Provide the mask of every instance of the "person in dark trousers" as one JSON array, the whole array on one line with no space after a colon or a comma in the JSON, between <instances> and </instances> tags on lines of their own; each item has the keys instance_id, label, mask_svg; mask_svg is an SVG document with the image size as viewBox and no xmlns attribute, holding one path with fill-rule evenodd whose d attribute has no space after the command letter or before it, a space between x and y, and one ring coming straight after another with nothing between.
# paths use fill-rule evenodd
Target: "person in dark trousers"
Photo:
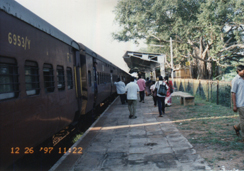
<instances>
[{"instance_id":1,"label":"person in dark trousers","mask_svg":"<svg viewBox=\"0 0 244 171\"><path fill-rule=\"evenodd\" d=\"M163 114L165 114L165 96L161 95L158 93L159 91L160 85L162 85L166 86L166 90L167 89L169 88L165 82L163 81L163 77L161 76L159 76L159 80L155 85L155 89L157 89L157 94L158 105L159 117L163 117Z\"/></svg>"},{"instance_id":2,"label":"person in dark trousers","mask_svg":"<svg viewBox=\"0 0 244 171\"><path fill-rule=\"evenodd\" d=\"M132 119L134 119L138 117L134 114L136 114L137 98L137 93L139 90L139 89L138 85L134 82L134 78L132 77L131 77L130 81L131 82L126 85L125 90L127 93L128 104L128 108L130 112L129 118Z\"/></svg>"},{"instance_id":3,"label":"person in dark trousers","mask_svg":"<svg viewBox=\"0 0 244 171\"><path fill-rule=\"evenodd\" d=\"M138 101L144 103L144 93L146 85L145 84L145 80L141 78L140 74L139 77L139 78L137 82L138 85L140 90L140 101Z\"/></svg>"},{"instance_id":4,"label":"person in dark trousers","mask_svg":"<svg viewBox=\"0 0 244 171\"><path fill-rule=\"evenodd\" d=\"M240 136L240 132L241 132L242 142L244 142L244 67L243 65L239 65L238 67L237 65L237 73L236 77L232 80L232 88L231 88L233 104L233 111L236 112L238 111L239 112L240 122L237 124L239 125L234 125L233 127L236 132L237 136Z\"/></svg>"},{"instance_id":5,"label":"person in dark trousers","mask_svg":"<svg viewBox=\"0 0 244 171\"><path fill-rule=\"evenodd\" d=\"M118 78L116 83L115 81L114 84L115 85L116 85L117 94L120 96L121 103L124 104L126 103L124 102L127 102L125 91L125 83L124 82L119 79L121 78Z\"/></svg>"},{"instance_id":6,"label":"person in dark trousers","mask_svg":"<svg viewBox=\"0 0 244 171\"><path fill-rule=\"evenodd\" d=\"M155 108L157 105L157 93L155 89L155 81L152 81L152 84L150 88L152 97L153 97L154 105Z\"/></svg>"},{"instance_id":7,"label":"person in dark trousers","mask_svg":"<svg viewBox=\"0 0 244 171\"><path fill-rule=\"evenodd\" d=\"M152 95L151 94L150 87L152 84L152 82L149 78L148 76L145 84L146 86L146 87L145 91L146 89L145 93L146 91L146 96Z\"/></svg>"}]
</instances>

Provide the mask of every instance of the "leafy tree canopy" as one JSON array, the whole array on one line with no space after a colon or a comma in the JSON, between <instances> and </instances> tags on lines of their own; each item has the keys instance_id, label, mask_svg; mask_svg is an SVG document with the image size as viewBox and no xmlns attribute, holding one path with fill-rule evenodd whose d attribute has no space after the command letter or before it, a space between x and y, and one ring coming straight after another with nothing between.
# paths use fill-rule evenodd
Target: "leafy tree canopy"
<instances>
[{"instance_id":1,"label":"leafy tree canopy","mask_svg":"<svg viewBox=\"0 0 244 171\"><path fill-rule=\"evenodd\" d=\"M244 47L244 40L243 36L244 32L244 0L120 0L117 5L114 11L116 15L115 21L120 25L121 30L113 34L114 39L121 41L125 41L134 40L136 44L139 39L145 39L147 43L153 52L159 52L169 54L169 40L172 36L173 41L175 61L183 61L197 59L198 63L202 62L204 64L215 61L219 65L224 66L229 65L233 61L239 62L240 59L244 57L243 51ZM163 47L150 47L151 44L163 45ZM204 70L203 65L200 67Z\"/></svg>"}]
</instances>

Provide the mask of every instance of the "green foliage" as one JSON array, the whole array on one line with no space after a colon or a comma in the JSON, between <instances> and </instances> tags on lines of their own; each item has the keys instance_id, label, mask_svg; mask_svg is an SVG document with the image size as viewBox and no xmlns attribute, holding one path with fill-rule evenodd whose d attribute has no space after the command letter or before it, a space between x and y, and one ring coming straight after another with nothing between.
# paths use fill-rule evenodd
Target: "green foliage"
<instances>
[{"instance_id":1,"label":"green foliage","mask_svg":"<svg viewBox=\"0 0 244 171\"><path fill-rule=\"evenodd\" d=\"M80 139L83 134L84 133L79 133L81 134L77 134L73 139L72 142L74 143Z\"/></svg>"},{"instance_id":2,"label":"green foliage","mask_svg":"<svg viewBox=\"0 0 244 171\"><path fill-rule=\"evenodd\" d=\"M168 115L176 124L178 129L182 130L191 131L186 138L192 143L197 143L203 145L201 146L208 145L216 145L220 148L222 148L226 151L233 150L244 150L244 143L240 142L241 138L237 137L232 127L234 124L238 123L239 119L238 114L233 112L231 108L218 105L210 103L205 101L200 98L195 98L196 106L185 106L181 105L181 108L178 108L180 111L178 115L176 111L174 114ZM180 106L178 97L173 97L172 99L174 106Z\"/></svg>"},{"instance_id":3,"label":"green foliage","mask_svg":"<svg viewBox=\"0 0 244 171\"><path fill-rule=\"evenodd\" d=\"M208 62L214 61L219 65L223 66L230 65L235 65L232 61L240 62L240 59L244 57L240 52L242 52L244 48L243 42L244 20L244 0L159 0L120 0L115 9L116 18L115 20L120 26L121 30L113 34L114 39L121 41L125 41L134 40L137 44L139 39L145 39L148 45L156 44L165 46L161 47L155 47L149 46L150 52L163 53L169 56L169 40L172 36L174 49L174 63L183 63L188 59L200 59L210 61Z\"/></svg>"}]
</instances>

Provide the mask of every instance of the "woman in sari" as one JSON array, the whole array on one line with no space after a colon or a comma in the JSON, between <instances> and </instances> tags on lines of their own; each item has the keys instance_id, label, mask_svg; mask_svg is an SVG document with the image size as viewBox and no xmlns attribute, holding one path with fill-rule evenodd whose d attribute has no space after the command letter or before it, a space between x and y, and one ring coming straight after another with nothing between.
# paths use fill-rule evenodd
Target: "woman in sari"
<instances>
[{"instance_id":1,"label":"woman in sari","mask_svg":"<svg viewBox=\"0 0 244 171\"><path fill-rule=\"evenodd\" d=\"M165 105L167 106L171 106L172 104L172 99L171 95L173 92L173 88L172 81L170 80L168 80L168 76L165 76L164 79L169 88L167 91L167 93L165 99Z\"/></svg>"}]
</instances>

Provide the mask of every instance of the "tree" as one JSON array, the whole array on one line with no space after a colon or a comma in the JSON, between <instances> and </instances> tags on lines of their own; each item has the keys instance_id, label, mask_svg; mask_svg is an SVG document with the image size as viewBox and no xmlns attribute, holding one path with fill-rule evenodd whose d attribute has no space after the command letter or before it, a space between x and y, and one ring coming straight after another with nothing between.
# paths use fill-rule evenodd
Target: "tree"
<instances>
[{"instance_id":1,"label":"tree","mask_svg":"<svg viewBox=\"0 0 244 171\"><path fill-rule=\"evenodd\" d=\"M136 44L139 39L145 39L147 44L150 46L152 44L165 45L160 49L161 53L169 54L169 40L172 36L174 49L175 62L184 62L191 59L192 67L197 71L195 77L206 79L212 77L212 64L215 63L219 66L225 67L232 64L231 61L238 61L244 57L242 52L244 48L243 40L244 18L244 0L120 0L117 5L114 11L116 15L115 21L121 26L121 30L113 34L114 39L121 41L125 41L134 40ZM151 50L157 51L155 47L151 47Z\"/></svg>"}]
</instances>

